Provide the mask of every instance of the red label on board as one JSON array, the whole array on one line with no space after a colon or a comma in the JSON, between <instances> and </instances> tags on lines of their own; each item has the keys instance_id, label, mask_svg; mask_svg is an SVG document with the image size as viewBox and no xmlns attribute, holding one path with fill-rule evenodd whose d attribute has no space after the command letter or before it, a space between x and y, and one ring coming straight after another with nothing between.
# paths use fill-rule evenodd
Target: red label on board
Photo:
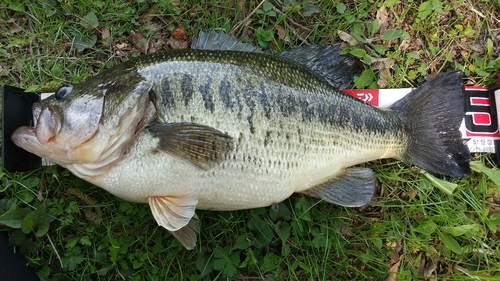
<instances>
[{"instance_id":1,"label":"red label on board","mask_svg":"<svg viewBox=\"0 0 500 281\"><path fill-rule=\"evenodd\" d=\"M352 96L362 100L369 104L376 106L380 105L379 104L379 89L356 90L347 89L342 91Z\"/></svg>"},{"instance_id":2,"label":"red label on board","mask_svg":"<svg viewBox=\"0 0 500 281\"><path fill-rule=\"evenodd\" d=\"M472 86L474 87L466 87L465 110L466 112L464 120L465 126L465 137L475 137L496 138L500 138L500 133L496 117L492 116L490 99L488 89L484 87Z\"/></svg>"},{"instance_id":3,"label":"red label on board","mask_svg":"<svg viewBox=\"0 0 500 281\"><path fill-rule=\"evenodd\" d=\"M488 106L490 106L490 102L489 98L481 97L471 97L471 102L470 100L471 105Z\"/></svg>"}]
</instances>

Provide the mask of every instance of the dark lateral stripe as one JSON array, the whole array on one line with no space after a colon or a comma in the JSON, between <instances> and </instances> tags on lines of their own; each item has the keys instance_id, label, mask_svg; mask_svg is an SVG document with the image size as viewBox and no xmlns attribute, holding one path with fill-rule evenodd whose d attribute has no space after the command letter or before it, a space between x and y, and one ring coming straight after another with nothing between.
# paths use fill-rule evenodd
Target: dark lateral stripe
<instances>
[{"instance_id":1,"label":"dark lateral stripe","mask_svg":"<svg viewBox=\"0 0 500 281\"><path fill-rule=\"evenodd\" d=\"M161 91L160 91L162 98L162 104L167 107L173 107L175 106L175 102L172 91L171 90L170 83L167 76L167 78L164 78L161 82Z\"/></svg>"},{"instance_id":2,"label":"dark lateral stripe","mask_svg":"<svg viewBox=\"0 0 500 281\"><path fill-rule=\"evenodd\" d=\"M286 117L291 115L296 112L297 108L295 107L301 102L300 97L296 98L288 92L284 91L283 87L280 84L277 93L277 103L279 104L281 113Z\"/></svg>"},{"instance_id":3,"label":"dark lateral stripe","mask_svg":"<svg viewBox=\"0 0 500 281\"><path fill-rule=\"evenodd\" d=\"M231 86L229 81L228 80L227 76L225 76L223 80L220 83L219 88L219 92L221 100L223 104L226 108L232 109L233 105L233 102L231 96Z\"/></svg>"},{"instance_id":4,"label":"dark lateral stripe","mask_svg":"<svg viewBox=\"0 0 500 281\"><path fill-rule=\"evenodd\" d=\"M265 114L266 118L270 118L271 107L268 96L265 89L265 85L261 83L260 88L259 94L258 96L259 102L263 109Z\"/></svg>"},{"instance_id":5,"label":"dark lateral stripe","mask_svg":"<svg viewBox=\"0 0 500 281\"><path fill-rule=\"evenodd\" d=\"M255 132L255 127L253 122L253 118L255 113L255 108L256 104L253 98L253 94L254 94L251 83L250 84L247 80L246 86L245 84L244 97L245 103L248 107L250 111L250 115L247 118L248 124L249 122L250 131L253 135Z\"/></svg>"},{"instance_id":6,"label":"dark lateral stripe","mask_svg":"<svg viewBox=\"0 0 500 281\"><path fill-rule=\"evenodd\" d=\"M264 140L264 147L265 147L270 143L268 142L272 141L271 136L271 131L266 131L266 134Z\"/></svg>"},{"instance_id":7,"label":"dark lateral stripe","mask_svg":"<svg viewBox=\"0 0 500 281\"><path fill-rule=\"evenodd\" d=\"M204 102L204 107L212 113L214 112L214 98L212 93L212 89L211 87L213 83L213 79L209 77L208 76L206 83L199 86L199 90L201 95Z\"/></svg>"},{"instance_id":8,"label":"dark lateral stripe","mask_svg":"<svg viewBox=\"0 0 500 281\"><path fill-rule=\"evenodd\" d=\"M185 106L189 106L188 105L193 95L193 81L191 76L187 74L183 74L181 82L181 91Z\"/></svg>"}]
</instances>

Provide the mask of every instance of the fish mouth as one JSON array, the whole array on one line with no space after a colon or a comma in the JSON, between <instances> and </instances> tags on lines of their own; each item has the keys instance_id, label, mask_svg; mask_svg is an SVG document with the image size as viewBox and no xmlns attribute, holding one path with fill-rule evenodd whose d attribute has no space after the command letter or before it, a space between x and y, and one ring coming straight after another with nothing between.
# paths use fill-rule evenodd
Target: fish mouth
<instances>
[{"instance_id":1,"label":"fish mouth","mask_svg":"<svg viewBox=\"0 0 500 281\"><path fill-rule=\"evenodd\" d=\"M46 144L54 138L61 129L61 118L53 106L44 104L40 102L38 102L32 105L33 122L33 126L31 131L29 126L28 129L28 133L32 131L38 140L42 145Z\"/></svg>"},{"instance_id":2,"label":"fish mouth","mask_svg":"<svg viewBox=\"0 0 500 281\"><path fill-rule=\"evenodd\" d=\"M42 145L46 144L53 140L61 129L61 117L52 106L43 104L39 102L32 105L33 126L23 126L16 129L11 137L12 141L18 146L32 153L38 152Z\"/></svg>"}]
</instances>

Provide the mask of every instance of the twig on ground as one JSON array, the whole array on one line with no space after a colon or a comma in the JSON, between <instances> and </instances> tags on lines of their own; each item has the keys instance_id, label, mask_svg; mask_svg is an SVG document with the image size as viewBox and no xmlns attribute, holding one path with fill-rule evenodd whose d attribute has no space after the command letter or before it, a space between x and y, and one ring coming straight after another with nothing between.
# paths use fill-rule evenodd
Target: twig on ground
<instances>
[{"instance_id":1,"label":"twig on ground","mask_svg":"<svg viewBox=\"0 0 500 281\"><path fill-rule=\"evenodd\" d=\"M266 0L262 0L254 9L250 14L241 21L234 27L233 28L229 33L230 34L234 33L238 28L242 25L254 14L255 14L258 9L264 4Z\"/></svg>"}]
</instances>

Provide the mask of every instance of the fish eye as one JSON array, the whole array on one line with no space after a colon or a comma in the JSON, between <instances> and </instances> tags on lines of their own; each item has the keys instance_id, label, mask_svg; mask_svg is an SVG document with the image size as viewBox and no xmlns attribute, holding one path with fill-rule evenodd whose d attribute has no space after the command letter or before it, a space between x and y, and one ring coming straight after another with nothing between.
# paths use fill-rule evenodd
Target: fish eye
<instances>
[{"instance_id":1,"label":"fish eye","mask_svg":"<svg viewBox=\"0 0 500 281\"><path fill-rule=\"evenodd\" d=\"M62 99L63 98L71 93L73 88L73 85L64 85L66 86L62 86L55 92L55 96L56 100Z\"/></svg>"}]
</instances>

